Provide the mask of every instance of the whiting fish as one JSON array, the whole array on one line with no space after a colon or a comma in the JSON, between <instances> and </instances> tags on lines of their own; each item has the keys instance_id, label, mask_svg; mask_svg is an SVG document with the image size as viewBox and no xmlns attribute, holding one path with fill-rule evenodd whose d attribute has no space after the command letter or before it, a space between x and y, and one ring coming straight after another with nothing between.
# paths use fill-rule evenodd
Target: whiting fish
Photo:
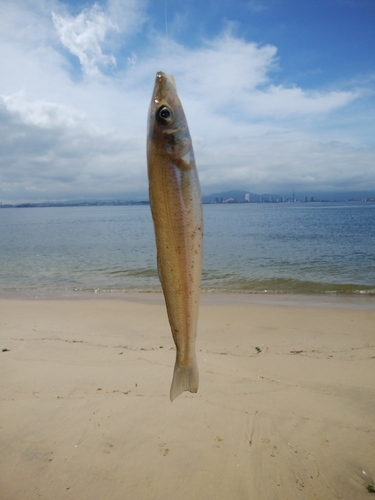
<instances>
[{"instance_id":1,"label":"whiting fish","mask_svg":"<svg viewBox=\"0 0 375 500\"><path fill-rule=\"evenodd\" d=\"M148 127L147 150L150 204L154 225L157 251L158 271L165 299L169 321L176 348L176 360L170 394L171 402L183 391L198 392L199 378L195 350L201 280L203 227L201 193L192 144L187 122L177 92L173 76L158 72L156 78L148 116Z\"/></svg>"}]
</instances>

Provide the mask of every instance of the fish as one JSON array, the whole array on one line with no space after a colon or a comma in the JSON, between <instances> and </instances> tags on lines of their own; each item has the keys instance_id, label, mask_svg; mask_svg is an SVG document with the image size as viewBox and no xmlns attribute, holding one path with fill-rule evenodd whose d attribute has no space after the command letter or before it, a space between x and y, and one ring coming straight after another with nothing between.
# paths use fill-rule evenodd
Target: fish
<instances>
[{"instance_id":1,"label":"fish","mask_svg":"<svg viewBox=\"0 0 375 500\"><path fill-rule=\"evenodd\" d=\"M176 349L176 357L170 393L171 402L184 391L198 392L199 376L195 348L200 297L202 264L203 220L201 191L190 133L186 119L176 88L174 77L160 71L157 72L148 115L147 154L150 205L153 220L157 253L158 272L164 295L169 322Z\"/></svg>"}]
</instances>

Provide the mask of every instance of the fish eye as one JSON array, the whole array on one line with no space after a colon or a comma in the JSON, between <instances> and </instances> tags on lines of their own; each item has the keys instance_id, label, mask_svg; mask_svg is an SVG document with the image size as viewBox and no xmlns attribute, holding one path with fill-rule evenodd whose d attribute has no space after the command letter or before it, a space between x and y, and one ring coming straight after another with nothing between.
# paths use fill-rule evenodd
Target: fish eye
<instances>
[{"instance_id":1,"label":"fish eye","mask_svg":"<svg viewBox=\"0 0 375 500\"><path fill-rule=\"evenodd\" d=\"M173 115L171 111L167 106L163 105L158 110L156 114L157 121L162 125L166 125L172 122L173 118Z\"/></svg>"}]
</instances>

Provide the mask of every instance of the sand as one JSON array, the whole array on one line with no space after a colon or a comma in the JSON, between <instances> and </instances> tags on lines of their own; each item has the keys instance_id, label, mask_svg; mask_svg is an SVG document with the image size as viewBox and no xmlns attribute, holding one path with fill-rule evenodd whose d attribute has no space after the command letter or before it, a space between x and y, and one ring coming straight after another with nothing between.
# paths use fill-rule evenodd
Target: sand
<instances>
[{"instance_id":1,"label":"sand","mask_svg":"<svg viewBox=\"0 0 375 500\"><path fill-rule=\"evenodd\" d=\"M208 295L203 297L197 343L200 384L199 394L184 393L171 404L169 394L175 353L161 294L138 294L110 300L0 300L0 381L1 387L0 500L191 499L283 499L372 499L366 487L375 481L375 298L336 299L231 295Z\"/></svg>"}]
</instances>

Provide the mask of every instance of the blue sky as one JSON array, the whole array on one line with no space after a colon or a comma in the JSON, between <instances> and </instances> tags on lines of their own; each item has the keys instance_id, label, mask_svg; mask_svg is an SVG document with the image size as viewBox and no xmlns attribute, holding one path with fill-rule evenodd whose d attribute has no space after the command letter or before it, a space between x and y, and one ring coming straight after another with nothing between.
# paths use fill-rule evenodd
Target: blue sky
<instances>
[{"instance_id":1,"label":"blue sky","mask_svg":"<svg viewBox=\"0 0 375 500\"><path fill-rule=\"evenodd\" d=\"M373 0L272 0L227 1L221 0L108 0L104 3L48 0L2 0L0 22L0 202L36 201L87 198L147 198L146 151L146 127L148 108L156 71L173 72L190 127L202 188L205 194L229 188L283 194L294 191L307 195L326 190L354 191L375 189L375 4Z\"/></svg>"}]
</instances>

